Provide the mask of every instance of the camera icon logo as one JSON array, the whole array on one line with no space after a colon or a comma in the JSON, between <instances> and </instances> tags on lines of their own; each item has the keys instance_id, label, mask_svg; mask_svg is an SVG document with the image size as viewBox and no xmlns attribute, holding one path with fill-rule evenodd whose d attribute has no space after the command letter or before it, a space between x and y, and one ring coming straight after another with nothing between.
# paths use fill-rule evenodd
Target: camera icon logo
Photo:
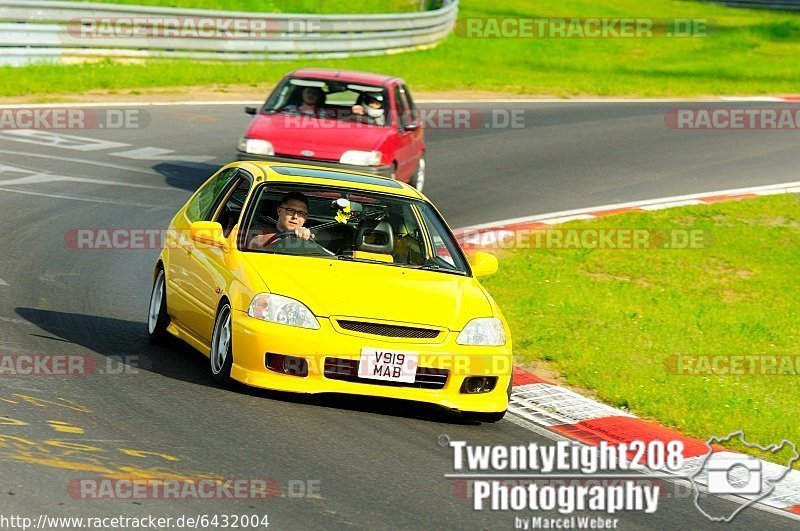
<instances>
[{"instance_id":1,"label":"camera icon logo","mask_svg":"<svg viewBox=\"0 0 800 531\"><path fill-rule=\"evenodd\" d=\"M723 437L713 436L706 441L707 453L693 468L693 473L687 476L691 483L694 493L693 500L697 509L710 520L714 522L731 522L741 511L774 495L778 484L782 482L792 470L795 463L800 462L800 452L794 443L785 439L778 443L764 446L747 441L742 430L738 430ZM742 503L729 512L721 514L708 512L701 500L717 495L738 496ZM771 454L774 462L762 460L757 457L720 448L724 444L732 441L761 452ZM705 490L699 487L704 484Z\"/></svg>"},{"instance_id":2,"label":"camera icon logo","mask_svg":"<svg viewBox=\"0 0 800 531\"><path fill-rule=\"evenodd\" d=\"M762 488L762 465L759 459L751 456L741 455L712 455L707 464L708 475L707 480L707 489L710 494L722 494L755 495L760 493Z\"/></svg>"}]
</instances>

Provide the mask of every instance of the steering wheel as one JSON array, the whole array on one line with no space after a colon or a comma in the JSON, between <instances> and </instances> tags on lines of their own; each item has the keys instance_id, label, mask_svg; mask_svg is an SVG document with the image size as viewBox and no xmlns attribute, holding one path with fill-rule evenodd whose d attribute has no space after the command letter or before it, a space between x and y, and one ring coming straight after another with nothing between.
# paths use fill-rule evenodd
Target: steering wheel
<instances>
[{"instance_id":1,"label":"steering wheel","mask_svg":"<svg viewBox=\"0 0 800 531\"><path fill-rule=\"evenodd\" d=\"M294 231L283 231L275 234L268 240L264 244L264 248L280 240L292 237L299 238Z\"/></svg>"}]
</instances>

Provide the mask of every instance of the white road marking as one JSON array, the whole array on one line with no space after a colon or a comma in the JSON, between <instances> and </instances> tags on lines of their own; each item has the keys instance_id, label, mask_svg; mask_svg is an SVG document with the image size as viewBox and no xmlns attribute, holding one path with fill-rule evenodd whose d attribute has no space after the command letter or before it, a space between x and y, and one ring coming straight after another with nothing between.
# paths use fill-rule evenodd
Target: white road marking
<instances>
[{"instance_id":1,"label":"white road marking","mask_svg":"<svg viewBox=\"0 0 800 531\"><path fill-rule=\"evenodd\" d=\"M36 170L3 164L0 164L0 174L8 172L9 173L16 173L29 174L36 173Z\"/></svg>"},{"instance_id":2,"label":"white road marking","mask_svg":"<svg viewBox=\"0 0 800 531\"><path fill-rule=\"evenodd\" d=\"M109 168L158 176L162 176L162 174L151 170L147 170L130 166L107 163L83 159L33 153L12 151L8 150L0 150L0 154L5 154L18 156L39 158L84 164L105 167Z\"/></svg>"},{"instance_id":3,"label":"white road marking","mask_svg":"<svg viewBox=\"0 0 800 531\"><path fill-rule=\"evenodd\" d=\"M578 215L573 215L551 218L545 219L540 222L547 224L559 224L571 221L587 219L594 219L594 216L583 214L576 214Z\"/></svg>"},{"instance_id":4,"label":"white road marking","mask_svg":"<svg viewBox=\"0 0 800 531\"><path fill-rule=\"evenodd\" d=\"M570 210L520 217L463 227L457 230L472 230L487 229L544 220L548 220L552 218L582 214L591 214L595 212L628 208L641 208L645 206L678 201L728 195L754 194L758 195L772 193L791 193L797 191L800 186L800 181L783 183L700 193L652 199L640 200L622 203L610 204Z\"/></svg>"},{"instance_id":5,"label":"white road marking","mask_svg":"<svg viewBox=\"0 0 800 531\"><path fill-rule=\"evenodd\" d=\"M651 211L683 206L689 206L703 204L702 201L695 199L690 199L688 200L667 202L663 203L659 203L650 205L644 205L641 207L643 210L647 210Z\"/></svg>"},{"instance_id":6,"label":"white road marking","mask_svg":"<svg viewBox=\"0 0 800 531\"><path fill-rule=\"evenodd\" d=\"M109 204L139 207L153 209L174 209L174 207L166 207L162 205L157 205L142 203L118 201L96 198L69 196L58 194L42 193L30 191L13 189L14 188L4 188L0 187L0 191L2 191L19 194L71 200L87 202Z\"/></svg>"},{"instance_id":7,"label":"white road marking","mask_svg":"<svg viewBox=\"0 0 800 531\"><path fill-rule=\"evenodd\" d=\"M228 105L254 105L258 106L264 104L264 99L258 100L221 100L189 101L137 102L133 101L127 102L110 102L106 103L86 102L61 103L41 104L18 104L0 105L0 109L17 109L40 108L90 108L113 107L136 107L159 106Z\"/></svg>"},{"instance_id":8,"label":"white road marking","mask_svg":"<svg viewBox=\"0 0 800 531\"><path fill-rule=\"evenodd\" d=\"M135 188L176 191L181 191L172 187L130 183L118 181L67 176L63 175L44 173L37 173L28 176L4 180L0 180L1 186L62 182L76 182L100 185L119 186Z\"/></svg>"},{"instance_id":9,"label":"white road marking","mask_svg":"<svg viewBox=\"0 0 800 531\"><path fill-rule=\"evenodd\" d=\"M793 186L791 187L778 189L754 191L750 193L757 195L776 195L784 193L800 193L800 186Z\"/></svg>"},{"instance_id":10,"label":"white road marking","mask_svg":"<svg viewBox=\"0 0 800 531\"><path fill-rule=\"evenodd\" d=\"M0 286L9 286L9 284L7 282L0 278Z\"/></svg>"},{"instance_id":11,"label":"white road marking","mask_svg":"<svg viewBox=\"0 0 800 531\"><path fill-rule=\"evenodd\" d=\"M152 147L145 147L127 151L111 153L112 156L122 157L137 160L160 161L173 161L178 160L188 162L207 162L216 158L215 156L188 156L176 154L174 150Z\"/></svg>"},{"instance_id":12,"label":"white road marking","mask_svg":"<svg viewBox=\"0 0 800 531\"><path fill-rule=\"evenodd\" d=\"M91 138L73 135L62 134L58 134L46 131L32 130L11 130L0 132L5 139L42 146L53 147L86 152L120 148L130 146L131 144Z\"/></svg>"},{"instance_id":13,"label":"white road marking","mask_svg":"<svg viewBox=\"0 0 800 531\"><path fill-rule=\"evenodd\" d=\"M741 97L731 96L729 97L721 97L719 100L729 102L783 102L788 101L784 98L765 96L759 96Z\"/></svg>"},{"instance_id":14,"label":"white road marking","mask_svg":"<svg viewBox=\"0 0 800 531\"><path fill-rule=\"evenodd\" d=\"M60 284L63 282L59 279L66 277L75 277L79 275L76 272L64 273L48 272L39 276L38 279L43 282L53 284Z\"/></svg>"},{"instance_id":15,"label":"white road marking","mask_svg":"<svg viewBox=\"0 0 800 531\"><path fill-rule=\"evenodd\" d=\"M504 98L460 99L414 99L418 103L566 103L703 103L726 102L787 102L786 98L758 95L741 97L725 96L701 99L695 98L597 98ZM2 109L29 108L78 108L101 107L137 107L160 106L202 106L225 105L260 105L264 103L264 98L256 100L214 100L192 101L159 101L155 102L139 101L102 102L104 103L86 102L58 103L44 104L26 103L2 105Z\"/></svg>"}]
</instances>

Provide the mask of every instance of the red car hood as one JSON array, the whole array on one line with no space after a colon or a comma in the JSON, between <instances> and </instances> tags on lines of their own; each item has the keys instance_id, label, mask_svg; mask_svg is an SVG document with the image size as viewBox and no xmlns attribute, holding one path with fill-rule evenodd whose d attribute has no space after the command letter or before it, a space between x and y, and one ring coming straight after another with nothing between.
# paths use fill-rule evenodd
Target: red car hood
<instances>
[{"instance_id":1,"label":"red car hood","mask_svg":"<svg viewBox=\"0 0 800 531\"><path fill-rule=\"evenodd\" d=\"M273 114L259 114L253 120L246 134L248 138L262 139L271 142L277 156L287 156L334 161L338 161L343 153L348 150L358 150L369 151L377 149L391 132L388 127L367 126L362 124L279 113ZM313 155L304 154L303 151L312 151Z\"/></svg>"}]
</instances>

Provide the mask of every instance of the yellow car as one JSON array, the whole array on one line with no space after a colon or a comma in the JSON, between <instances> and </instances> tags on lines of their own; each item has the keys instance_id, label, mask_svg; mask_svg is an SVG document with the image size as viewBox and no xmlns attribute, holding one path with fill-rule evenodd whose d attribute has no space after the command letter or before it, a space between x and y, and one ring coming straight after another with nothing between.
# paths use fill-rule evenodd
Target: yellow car
<instances>
[{"instance_id":1,"label":"yellow car","mask_svg":"<svg viewBox=\"0 0 800 531\"><path fill-rule=\"evenodd\" d=\"M342 393L421 401L456 410L473 419L490 422L500 421L507 408L511 385L512 353L509 328L495 302L475 278L497 271L497 258L481 252L466 258L438 211L420 192L401 182L373 175L298 164L243 161L227 165L210 178L174 217L155 268L148 320L150 341L158 342L173 334L210 358L210 374L216 382L227 383L234 380L250 386L299 393Z\"/></svg>"}]
</instances>

